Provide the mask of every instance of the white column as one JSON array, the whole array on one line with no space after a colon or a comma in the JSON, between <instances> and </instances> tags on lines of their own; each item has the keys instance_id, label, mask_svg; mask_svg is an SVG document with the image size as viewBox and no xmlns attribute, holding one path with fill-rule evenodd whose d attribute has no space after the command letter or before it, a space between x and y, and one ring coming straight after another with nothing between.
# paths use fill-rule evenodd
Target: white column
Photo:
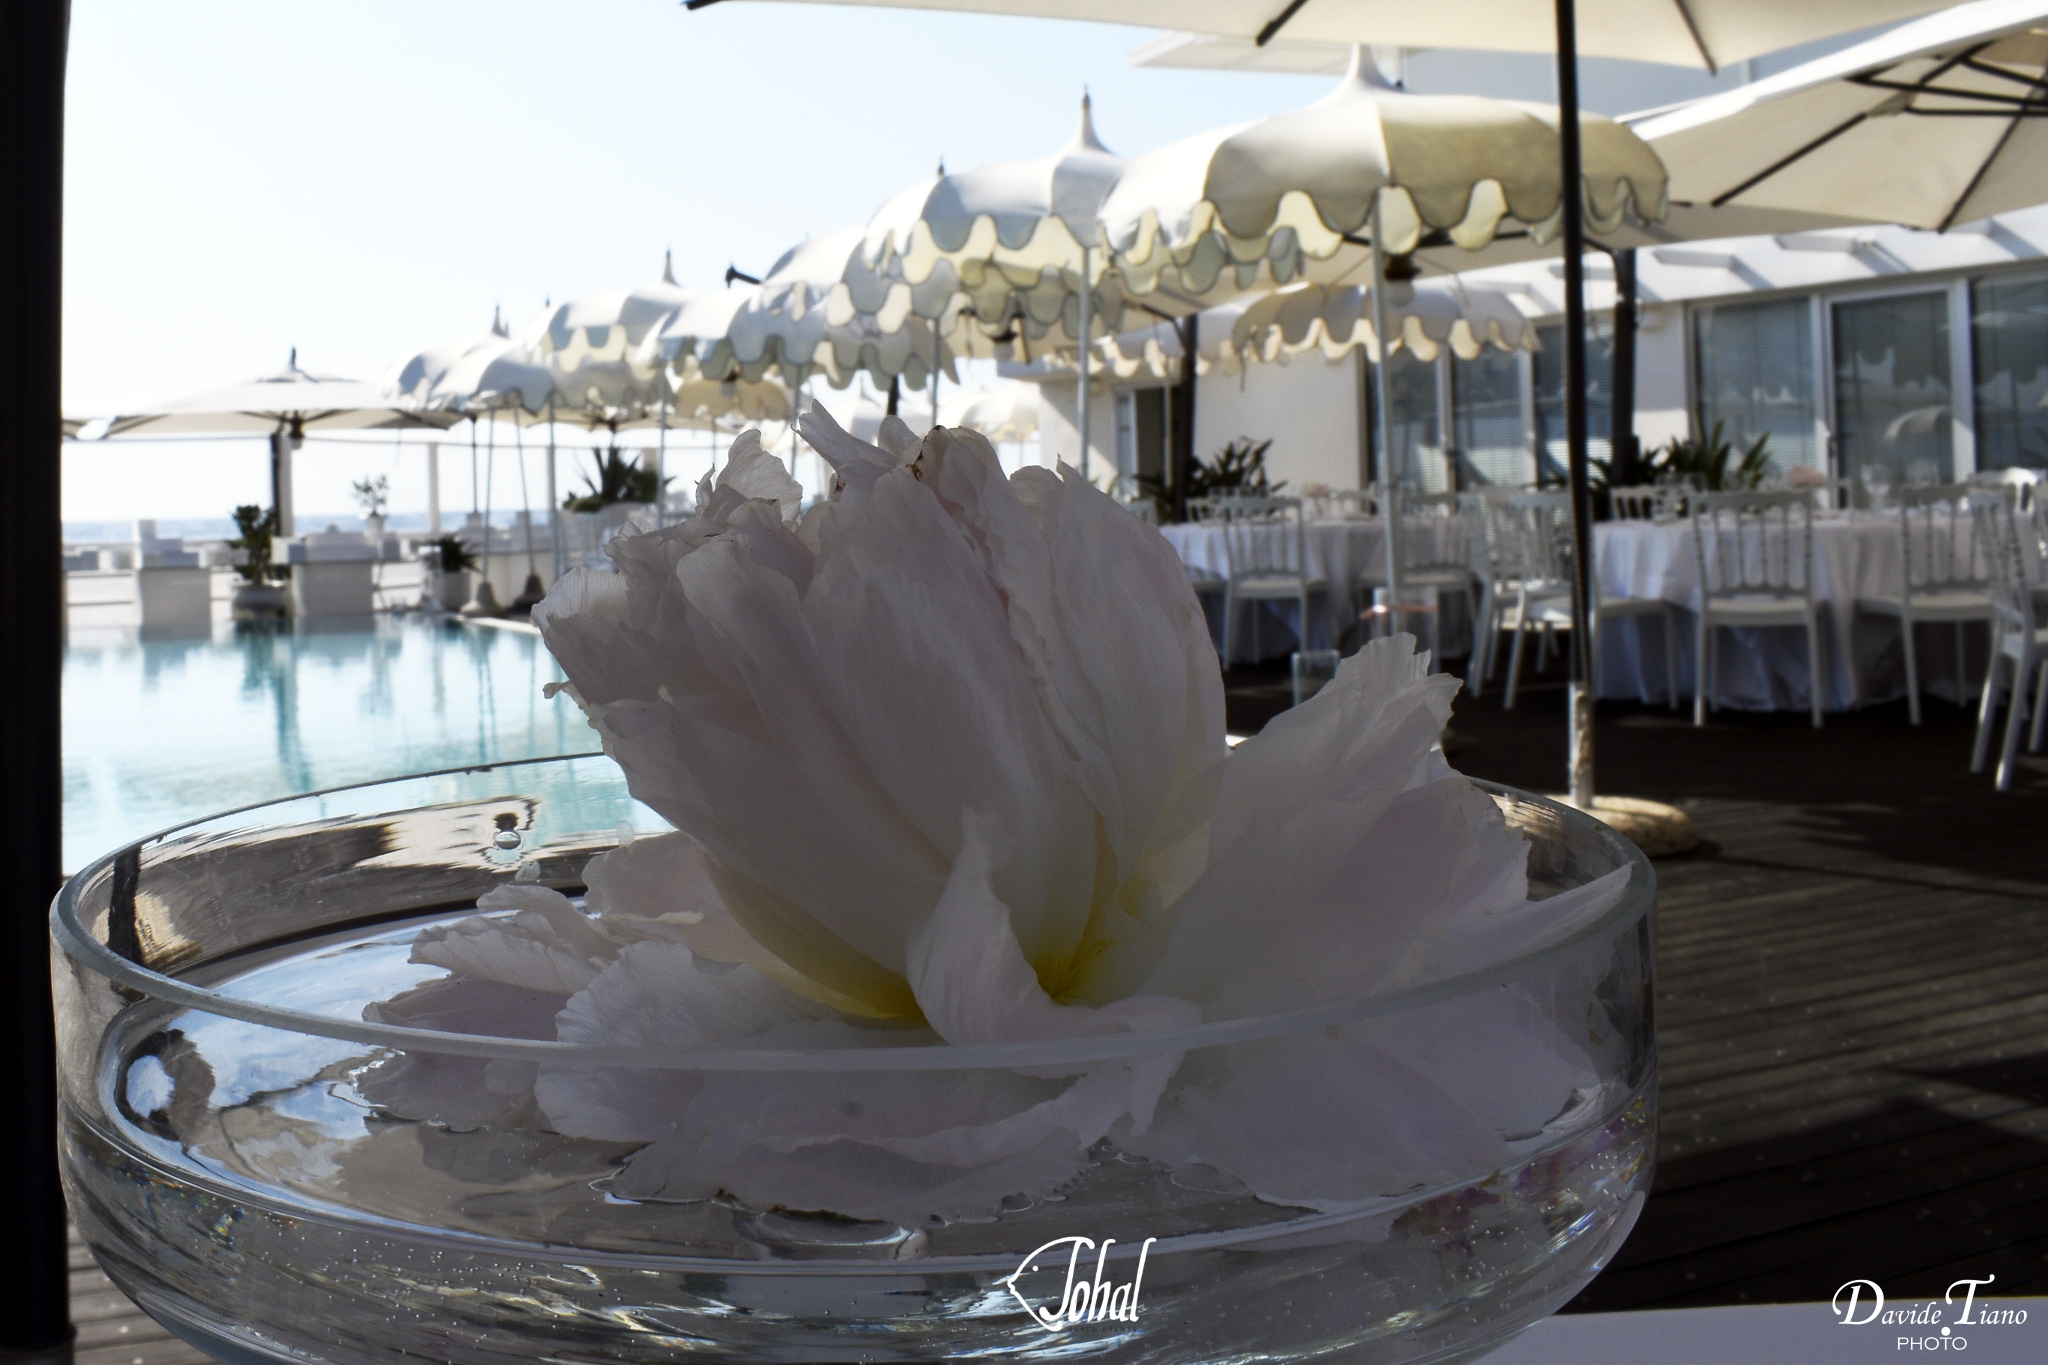
<instances>
[{"instance_id":1,"label":"white column","mask_svg":"<svg viewBox=\"0 0 2048 1365\"><path fill-rule=\"evenodd\" d=\"M1090 358L1092 282L1090 278L1092 250L1084 245L1081 260L1081 290L1079 298L1079 320L1078 393L1077 410L1079 434L1079 468L1084 478L1090 478Z\"/></svg>"},{"instance_id":2,"label":"white column","mask_svg":"<svg viewBox=\"0 0 2048 1365\"><path fill-rule=\"evenodd\" d=\"M1398 472L1393 440L1388 373L1390 357L1384 294L1385 268L1379 196L1376 191L1371 216L1371 268L1370 297L1375 346L1378 353L1374 368L1380 456L1381 508L1385 522L1386 577L1390 600L1394 600L1400 579Z\"/></svg>"},{"instance_id":3,"label":"white column","mask_svg":"<svg viewBox=\"0 0 2048 1365\"><path fill-rule=\"evenodd\" d=\"M428 442L426 446L428 534L438 536L442 529L440 494L440 477L439 442Z\"/></svg>"}]
</instances>

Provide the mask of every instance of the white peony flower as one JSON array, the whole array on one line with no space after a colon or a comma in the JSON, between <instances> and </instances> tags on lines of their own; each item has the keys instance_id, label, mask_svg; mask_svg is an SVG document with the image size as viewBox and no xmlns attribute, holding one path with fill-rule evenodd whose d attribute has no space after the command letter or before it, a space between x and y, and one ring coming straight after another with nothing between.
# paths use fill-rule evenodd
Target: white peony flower
<instances>
[{"instance_id":1,"label":"white peony flower","mask_svg":"<svg viewBox=\"0 0 2048 1365\"><path fill-rule=\"evenodd\" d=\"M452 973L376 1010L482 1029L498 1000L512 1029L530 1030L543 1006L562 1041L685 1049L975 1044L1175 1029L1449 976L1565 937L1615 902L1627 872L1543 901L1528 900L1525 843L1434 748L1456 686L1394 639L1347 659L1331 686L1226 756L1217 658L1182 567L1161 536L1072 472L1028 468L1007 479L977 432L937 429L920 444L893 420L871 447L814 411L803 430L835 470L833 497L797 521L798 486L748 432L684 524L610 542L616 574L576 570L533 613L590 721L638 797L676 827L593 860L584 910L540 886L512 885L484 898L486 915L423 933L414 956ZM1511 990L1398 1018L1235 1047L1030 1070L767 1075L527 1068L528 1099L556 1132L640 1146L614 1184L623 1197L738 1199L906 1223L989 1212L1005 1194L1047 1194L1075 1178L1093 1144L1230 1171L1265 1198L1325 1208L1498 1168L1513 1136L1542 1127L1591 1076L1585 1055L1524 995ZM468 1063L395 1067L368 1087L377 1103L419 1117L519 1115L518 1074Z\"/></svg>"}]
</instances>

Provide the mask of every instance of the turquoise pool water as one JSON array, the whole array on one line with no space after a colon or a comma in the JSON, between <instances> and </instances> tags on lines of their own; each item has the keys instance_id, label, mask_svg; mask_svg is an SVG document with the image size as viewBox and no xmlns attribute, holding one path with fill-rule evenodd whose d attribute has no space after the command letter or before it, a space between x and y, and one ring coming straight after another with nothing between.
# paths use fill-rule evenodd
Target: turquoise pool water
<instances>
[{"instance_id":1,"label":"turquoise pool water","mask_svg":"<svg viewBox=\"0 0 2048 1365\"><path fill-rule=\"evenodd\" d=\"M140 641L133 629L75 630L66 657L64 680L64 850L67 869L75 869L122 843L213 812L306 791L443 768L594 750L596 738L571 700L544 698L541 689L562 676L538 638L525 633L389 616L337 630L235 631L223 625L209 639Z\"/></svg>"}]
</instances>

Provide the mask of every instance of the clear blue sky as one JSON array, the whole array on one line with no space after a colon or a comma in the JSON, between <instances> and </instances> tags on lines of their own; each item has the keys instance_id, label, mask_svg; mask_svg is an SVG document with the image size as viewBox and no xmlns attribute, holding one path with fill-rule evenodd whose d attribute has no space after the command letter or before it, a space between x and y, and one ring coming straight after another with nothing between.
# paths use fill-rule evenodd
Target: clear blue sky
<instances>
[{"instance_id":1,"label":"clear blue sky","mask_svg":"<svg viewBox=\"0 0 2048 1365\"><path fill-rule=\"evenodd\" d=\"M73 11L68 154L65 411L93 415L279 369L292 346L312 371L369 378L412 348L479 332L499 304L515 326L552 299L649 281L671 247L682 284L716 287L728 262L756 273L803 236L864 220L890 192L935 167L1047 154L1069 137L1082 87L1092 87L1101 136L1127 154L1212 126L1296 107L1320 95L1327 78L1131 69L1125 56L1150 33L1102 25L807 5L732 4L689 14L674 0L353 0L346 4L283 0L79 0ZM258 443L85 449L67 455L66 518L210 515L265 494ZM393 459L388 441L369 452L310 446L297 495L302 512L345 511L349 478L392 470L400 510L425 505L417 460Z\"/></svg>"}]
</instances>

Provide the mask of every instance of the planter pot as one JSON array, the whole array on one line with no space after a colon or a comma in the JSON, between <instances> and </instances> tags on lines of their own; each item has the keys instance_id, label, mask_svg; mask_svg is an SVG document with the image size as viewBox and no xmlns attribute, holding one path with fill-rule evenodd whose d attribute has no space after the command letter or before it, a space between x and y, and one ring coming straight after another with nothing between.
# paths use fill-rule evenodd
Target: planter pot
<instances>
[{"instance_id":1,"label":"planter pot","mask_svg":"<svg viewBox=\"0 0 2048 1365\"><path fill-rule=\"evenodd\" d=\"M238 623L267 622L281 620L288 614L286 590L282 585L244 582L236 587L231 598L232 617Z\"/></svg>"},{"instance_id":2,"label":"planter pot","mask_svg":"<svg viewBox=\"0 0 2048 1365\"><path fill-rule=\"evenodd\" d=\"M438 572L435 576L435 600L442 609L449 611L458 611L470 601L472 576L469 570L451 572Z\"/></svg>"},{"instance_id":3,"label":"planter pot","mask_svg":"<svg viewBox=\"0 0 2048 1365\"><path fill-rule=\"evenodd\" d=\"M596 512L574 513L577 550L584 564L606 564L605 546L612 537L626 528L628 523L637 521L642 527L651 527L657 518L654 504L638 503L613 503Z\"/></svg>"},{"instance_id":4,"label":"planter pot","mask_svg":"<svg viewBox=\"0 0 2048 1365\"><path fill-rule=\"evenodd\" d=\"M1002 1358L1012 1364L1343 1360L1358 1365L1470 1359L1568 1301L1610 1258L1644 1202L1654 1137L1655 1059L1649 1024L1651 868L1618 834L1554 803L1492 788L1510 826L1529 837L1529 878L1539 896L1627 868L1630 888L1614 907L1551 946L1508 953L1463 975L1265 1015L1224 1015L1197 1025L977 1048L879 1037L808 1049L771 1039L706 1052L651 1025L645 1046L553 1039L554 998L538 996L537 1026L491 1034L434 988L443 973L412 954L423 926L456 926L484 892L510 884L583 891L586 863L647 817L606 757L518 762L294 798L166 833L91 864L63 890L53 914L63 1170L78 1231L122 1290L221 1361L479 1365L554 1357L601 1365L675 1361L680 1340L704 1363ZM1268 1135L1202 1159L1168 1156L1119 1128L1080 1152L1056 1132L1037 1147L923 1157L807 1140L806 1133L968 1094L1020 1105L1104 1064L1186 1077L1180 1121ZM718 1142L556 1131L539 1100L555 1094L668 1106L679 1134L712 1123ZM1355 1048L1442 1036L1444 1049L1408 1047L1372 1103L1339 1104ZM1292 1086L1334 1096L1309 1124L1261 1113L1261 1058L1292 1069ZM870 1184L928 1188L962 1213L882 1222L858 1202ZM1467 1138L1440 1149L1425 1140L1454 1108ZM1527 1077L1474 1042L1507 1037ZM1202 1089L1220 1072L1247 1077L1243 1088Z\"/></svg>"},{"instance_id":5,"label":"planter pot","mask_svg":"<svg viewBox=\"0 0 2048 1365\"><path fill-rule=\"evenodd\" d=\"M374 544L382 545L385 536L386 516L380 513L364 515L364 538Z\"/></svg>"}]
</instances>

